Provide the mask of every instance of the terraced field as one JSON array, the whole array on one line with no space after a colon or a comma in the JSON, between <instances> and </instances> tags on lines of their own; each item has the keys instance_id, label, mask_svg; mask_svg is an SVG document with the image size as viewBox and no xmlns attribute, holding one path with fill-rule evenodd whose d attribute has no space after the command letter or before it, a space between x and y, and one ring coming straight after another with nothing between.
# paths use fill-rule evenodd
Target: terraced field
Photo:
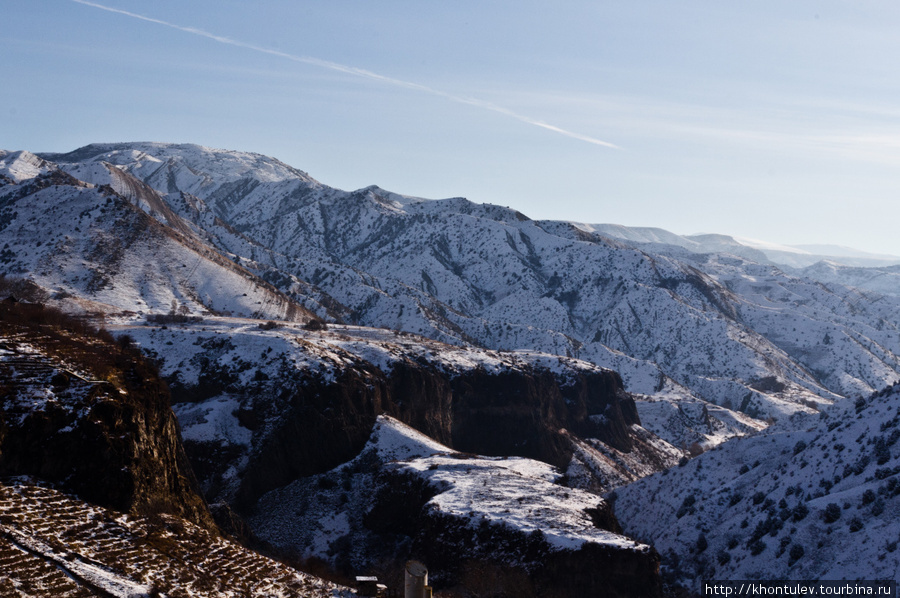
<instances>
[{"instance_id":1,"label":"terraced field","mask_svg":"<svg viewBox=\"0 0 900 598\"><path fill-rule=\"evenodd\" d=\"M0 485L0 597L90 596L245 597L318 597L351 595L348 589L298 571L262 556L178 518L166 515L131 516L91 505L73 497L26 480L13 480Z\"/></svg>"}]
</instances>

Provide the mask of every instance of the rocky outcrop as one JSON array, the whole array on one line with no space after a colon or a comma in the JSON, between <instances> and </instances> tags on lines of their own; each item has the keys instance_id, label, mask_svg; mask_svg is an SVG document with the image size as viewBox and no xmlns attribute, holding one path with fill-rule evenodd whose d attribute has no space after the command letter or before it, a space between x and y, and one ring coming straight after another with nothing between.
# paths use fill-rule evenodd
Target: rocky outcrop
<instances>
[{"instance_id":1,"label":"rocky outcrop","mask_svg":"<svg viewBox=\"0 0 900 598\"><path fill-rule=\"evenodd\" d=\"M567 468L577 449L583 461L588 439L611 452L653 450L641 437L635 405L616 373L576 360L544 355L455 348L406 335L336 326L316 333L290 326L266 327L204 322L203 326L136 326L131 329L145 350L166 360L163 370L170 374L186 447L210 502L228 502L260 540L288 555L321 559L345 574L371 570L380 575L409 556L424 558L445 588L463 585L485 567L495 568L501 577L524 579L543 596L556 587L583 588L591 595L655 596L656 554L616 534L619 526L610 508L599 496L567 485L571 478L547 463ZM471 506L502 504L490 512L498 516L483 529L474 519L423 506L444 487L440 483L382 470L404 463L414 455L446 455L434 470L420 458L419 468L439 473L457 466L462 477L479 490L496 488L502 495L484 498L472 494ZM534 519L529 511L563 513L553 522ZM555 568L571 570L582 581L569 581ZM582 550L592 538L610 548ZM606 575L594 575L595 561L608 568ZM471 482L470 470L480 469L484 480ZM527 528L510 527L506 521L530 521ZM499 490L518 483L516 496ZM389 419L407 430L394 434ZM546 529L552 546L535 532ZM564 519L579 523L572 533ZM485 546L477 554L466 547ZM376 435L378 448L367 446ZM612 467L615 459L601 456Z\"/></svg>"},{"instance_id":2,"label":"rocky outcrop","mask_svg":"<svg viewBox=\"0 0 900 598\"><path fill-rule=\"evenodd\" d=\"M4 303L0 308L0 476L31 476L53 484L90 502L125 512L141 513L164 512L183 517L212 530L216 526L197 490L193 474L182 447L177 423L169 404L170 397L165 383L127 342L115 344L109 335L102 339L85 327L67 331L67 319L39 306Z\"/></svg>"},{"instance_id":3,"label":"rocky outcrop","mask_svg":"<svg viewBox=\"0 0 900 598\"><path fill-rule=\"evenodd\" d=\"M431 585L452 595L537 597L565 595L659 597L659 557L651 547L623 537L611 503L593 493L564 486L560 472L546 463L519 457L487 457L452 450L391 417L380 416L363 451L354 459L326 473L301 478L260 498L248 521L260 538L286 553L321 559L345 575L356 573L376 574L390 586L402 585L402 578L392 574L411 557L428 564Z\"/></svg>"},{"instance_id":4,"label":"rocky outcrop","mask_svg":"<svg viewBox=\"0 0 900 598\"><path fill-rule=\"evenodd\" d=\"M296 384L285 381L280 394L274 402L254 401L252 418L266 422L264 427L272 429L258 446L252 446L250 460L243 474L236 501L237 508L243 512L252 507L258 497L270 490L284 485L300 477L323 472L351 459L362 449L389 393L385 378L377 371L353 369L345 370L334 382L314 381ZM203 450L207 443L189 443L185 446L192 457L196 449ZM219 472L228 468L229 463L218 463Z\"/></svg>"},{"instance_id":5,"label":"rocky outcrop","mask_svg":"<svg viewBox=\"0 0 900 598\"><path fill-rule=\"evenodd\" d=\"M520 595L533 596L581 595L605 598L640 597L650 598L662 595L659 573L660 556L651 547L639 545L629 548L613 544L585 543L575 548L562 550L551 545L540 531L526 533L502 523L486 520L476 525L461 517L425 508L426 503L437 491L416 477L385 470L379 477L379 492L373 499L374 506L367 516L366 525L375 532L403 534L412 539L410 544L398 544L398 548L408 546L409 557L428 563L433 584L446 588L457 588L476 595L493 587L509 591L516 587ZM611 509L606 507L596 514L595 525L607 524L619 528Z\"/></svg>"},{"instance_id":6,"label":"rocky outcrop","mask_svg":"<svg viewBox=\"0 0 900 598\"><path fill-rule=\"evenodd\" d=\"M407 360L386 374L368 364L345 369L335 380L278 381L282 391L277 401L254 401L254 411L244 416L246 420L263 421L270 432L260 446L254 446L242 480L237 502L240 510L251 507L256 498L299 477L325 472L355 456L363 447L379 414L388 414L456 450L494 456L510 455L534 458L565 469L574 451L569 434L596 439L626 453L632 449L630 425L640 423L633 400L623 389L621 378L612 371L592 369L570 371L564 376L545 369L526 367L493 373L477 368L449 373L430 364ZM186 443L193 461L200 461L199 472L216 466L216 459L208 454L208 443ZM218 471L224 471L230 465L219 462Z\"/></svg>"}]
</instances>

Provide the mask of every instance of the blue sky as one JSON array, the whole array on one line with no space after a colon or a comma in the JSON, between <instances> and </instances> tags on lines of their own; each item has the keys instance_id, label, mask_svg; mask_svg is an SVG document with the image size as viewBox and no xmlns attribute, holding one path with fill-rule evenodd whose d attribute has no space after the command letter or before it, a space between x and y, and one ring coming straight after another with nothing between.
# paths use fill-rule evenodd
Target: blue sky
<instances>
[{"instance_id":1,"label":"blue sky","mask_svg":"<svg viewBox=\"0 0 900 598\"><path fill-rule=\"evenodd\" d=\"M4 58L0 111L0 148L64 152L94 141L175 141L266 153L302 169L324 183L349 190L373 184L401 193L433 198L456 196L513 207L532 217L663 227L678 233L717 232L785 243L837 243L900 256L900 101L900 5L885 1L629 2L429 1L332 2L207 0L175 1L99 0L96 4L171 24L164 25L71 0L0 1L0 49Z\"/></svg>"}]
</instances>

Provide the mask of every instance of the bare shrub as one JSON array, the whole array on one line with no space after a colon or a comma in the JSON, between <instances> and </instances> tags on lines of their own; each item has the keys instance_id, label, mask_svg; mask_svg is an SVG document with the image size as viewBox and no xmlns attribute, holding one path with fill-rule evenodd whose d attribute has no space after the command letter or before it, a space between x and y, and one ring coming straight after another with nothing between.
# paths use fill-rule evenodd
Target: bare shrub
<instances>
[{"instance_id":1,"label":"bare shrub","mask_svg":"<svg viewBox=\"0 0 900 598\"><path fill-rule=\"evenodd\" d=\"M304 329L311 331L322 331L327 330L327 324L322 320L317 318L313 318L304 324Z\"/></svg>"}]
</instances>

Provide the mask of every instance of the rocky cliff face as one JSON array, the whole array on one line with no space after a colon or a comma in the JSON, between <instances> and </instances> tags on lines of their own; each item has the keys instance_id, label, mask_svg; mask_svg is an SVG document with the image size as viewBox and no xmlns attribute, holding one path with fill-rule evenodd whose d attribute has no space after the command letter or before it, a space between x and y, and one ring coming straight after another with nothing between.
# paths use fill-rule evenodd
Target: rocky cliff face
<instances>
[{"instance_id":1,"label":"rocky cliff face","mask_svg":"<svg viewBox=\"0 0 900 598\"><path fill-rule=\"evenodd\" d=\"M170 380L188 451L210 501L236 502L240 510L250 509L260 495L302 477L325 472L355 457L364 445L379 414L388 414L456 450L494 456L513 455L537 459L564 469L571 464L578 441L592 442L609 452L654 460L651 472L676 463L681 453L656 450L636 434L640 423L633 399L624 390L618 374L577 360L527 353L504 353L452 347L417 337L345 327L314 333L290 324L267 330L253 324L207 320L199 324L127 327L147 352L163 360L162 370ZM643 451L634 451L636 441Z\"/></svg>"},{"instance_id":2,"label":"rocky cliff face","mask_svg":"<svg viewBox=\"0 0 900 598\"><path fill-rule=\"evenodd\" d=\"M211 529L215 527L206 505L195 489L196 483L181 444L177 424L170 407L168 391L164 382L126 341L117 345L107 334L105 339L81 325L40 306L7 302L0 303L0 476L31 476L59 486L91 502L125 512L169 512Z\"/></svg>"},{"instance_id":3,"label":"rocky cliff face","mask_svg":"<svg viewBox=\"0 0 900 598\"><path fill-rule=\"evenodd\" d=\"M455 347L396 332L333 325L323 332L283 323L272 327L246 321L206 318L203 322L163 327L143 324L124 327L150 355L156 355L171 383L187 449L209 500L232 503L258 537L285 554L322 559L345 574L368 571L381 576L408 557L425 559L442 587L476 588L486 578L497 577L506 589L525 579L530 595L550 595L556 590L602 596L655 596L659 593L657 553L622 537L611 507L598 496L577 488L601 489L673 465L682 454L640 428L635 405L616 373L573 359L526 352L507 353ZM484 527L469 514L426 505L448 488L442 480L426 480L422 471L458 473L464 481L480 475L468 501L475 512L487 507ZM436 454L453 454L434 464L420 460L417 472L399 469L406 458ZM380 430L384 452L371 448L373 429ZM484 498L474 493L509 486L513 490ZM399 452L395 446L413 443L426 448ZM573 474L576 460L587 482ZM526 519L532 528L515 527Z\"/></svg>"},{"instance_id":4,"label":"rocky cliff face","mask_svg":"<svg viewBox=\"0 0 900 598\"><path fill-rule=\"evenodd\" d=\"M607 445L627 453L632 450L631 426L640 423L633 399L625 391L618 373L607 370L580 371L569 380L561 380L550 370L532 369L489 376L477 370L455 378L452 383L454 398L451 436L453 448L488 455L514 454L533 458L562 467L567 465L572 455L572 448L563 431L567 430L583 438L595 438Z\"/></svg>"},{"instance_id":5,"label":"rocky cliff face","mask_svg":"<svg viewBox=\"0 0 900 598\"><path fill-rule=\"evenodd\" d=\"M492 374L476 369L451 376L429 364L408 361L386 373L372 367L348 368L334 382L297 385L284 393L285 408L280 410L272 432L251 458L243 476L239 503L246 507L264 492L284 485L301 476L322 473L353 458L363 447L379 414L388 414L456 450L487 455L514 455L537 459L566 469L575 450L566 430L627 452L633 447L630 426L639 422L633 399L624 391L619 375L602 369L577 372L569 385L547 370L525 368ZM252 419L266 417L264 406Z\"/></svg>"}]
</instances>

